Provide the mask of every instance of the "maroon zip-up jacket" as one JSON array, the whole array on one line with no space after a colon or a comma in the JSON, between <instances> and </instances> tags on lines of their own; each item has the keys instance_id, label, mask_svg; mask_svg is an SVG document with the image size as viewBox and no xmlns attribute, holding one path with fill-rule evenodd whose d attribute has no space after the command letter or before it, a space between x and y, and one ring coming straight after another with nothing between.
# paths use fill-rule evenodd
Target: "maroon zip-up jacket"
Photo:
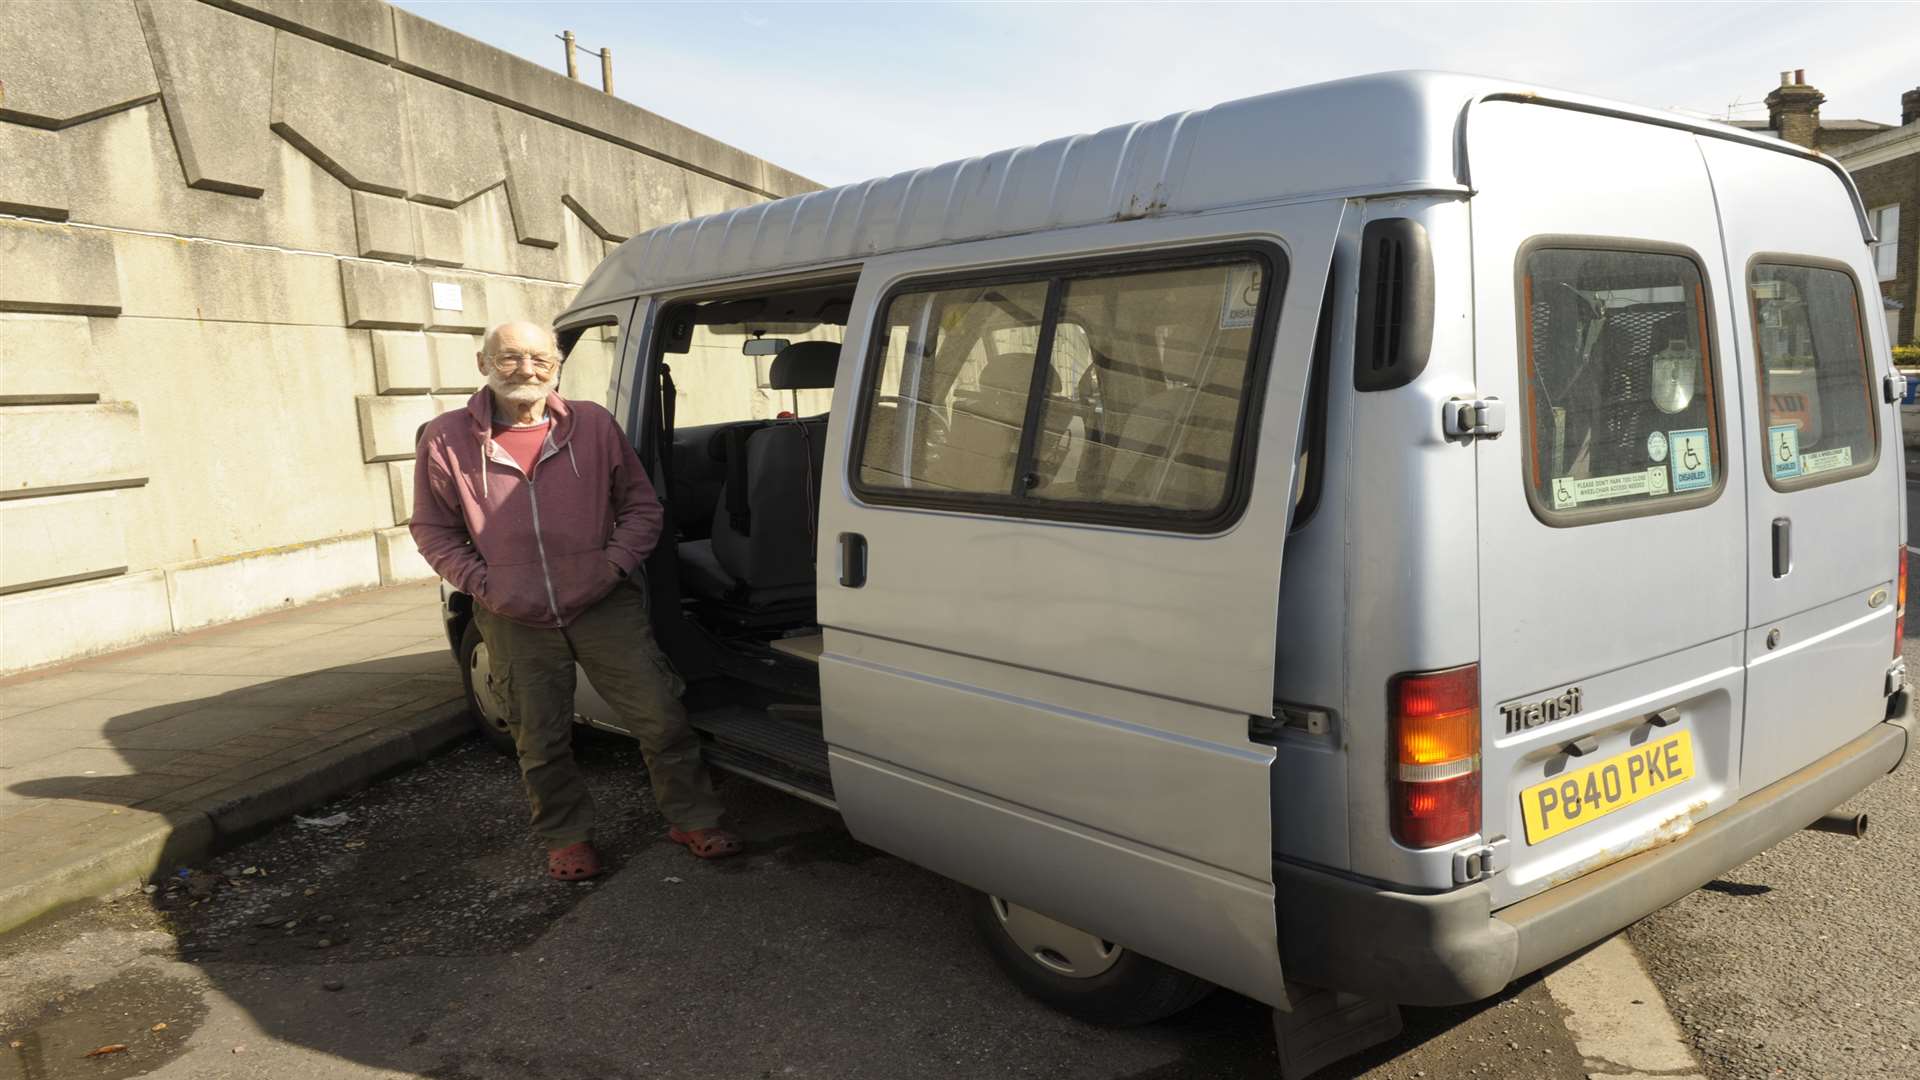
<instances>
[{"instance_id":1,"label":"maroon zip-up jacket","mask_svg":"<svg viewBox=\"0 0 1920 1080\"><path fill-rule=\"evenodd\" d=\"M421 554L436 573L494 613L530 625L565 627L639 567L659 540L664 513L646 473L609 411L594 403L567 401L555 392L547 398L546 411L552 422L531 474L526 474L492 438L493 399L490 389L481 388L461 411L444 413L425 426L416 453L415 502L409 529Z\"/></svg>"}]
</instances>

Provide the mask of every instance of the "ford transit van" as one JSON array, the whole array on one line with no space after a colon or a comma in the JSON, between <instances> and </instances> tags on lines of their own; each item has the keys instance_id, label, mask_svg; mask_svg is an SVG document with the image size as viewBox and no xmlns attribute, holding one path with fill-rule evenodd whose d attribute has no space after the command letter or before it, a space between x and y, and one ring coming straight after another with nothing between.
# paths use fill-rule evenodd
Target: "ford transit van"
<instances>
[{"instance_id":1,"label":"ford transit van","mask_svg":"<svg viewBox=\"0 0 1920 1080\"><path fill-rule=\"evenodd\" d=\"M1276 1007L1287 1075L1397 1030L1397 1005L1471 1002L1623 928L1815 820L1902 762L1912 738L1900 649L1906 592L1901 439L1863 209L1832 159L1714 123L1468 76L1402 72L1310 86L656 228L615 249L556 323L564 348L595 327L619 343L612 407L655 477L669 530L646 568L655 623L713 765L837 810L855 838L970 886L988 949L1024 989L1080 1016L1124 1024L1160 1018L1223 986ZM468 597L448 595L445 614L484 725L502 724ZM621 723L583 681L581 717L617 731Z\"/></svg>"}]
</instances>

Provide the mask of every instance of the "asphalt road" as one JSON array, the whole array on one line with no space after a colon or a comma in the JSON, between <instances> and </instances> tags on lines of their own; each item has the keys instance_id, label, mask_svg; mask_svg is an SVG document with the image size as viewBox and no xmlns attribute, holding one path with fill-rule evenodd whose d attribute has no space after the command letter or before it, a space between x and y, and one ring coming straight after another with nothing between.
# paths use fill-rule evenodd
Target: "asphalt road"
<instances>
[{"instance_id":1,"label":"asphalt road","mask_svg":"<svg viewBox=\"0 0 1920 1080\"><path fill-rule=\"evenodd\" d=\"M1805 1076L1822 1080L1909 1080L1920 1075L1920 873L1920 764L1909 761L1904 768L1872 786L1841 809L1869 814L1870 828L1864 841L1811 831L1796 835L1630 929L1628 936L1714 1078ZM1910 637L1904 647L1909 671L1920 671L1920 644ZM1920 559L1909 553L1909 581L1920 581Z\"/></svg>"},{"instance_id":2,"label":"asphalt road","mask_svg":"<svg viewBox=\"0 0 1920 1080\"><path fill-rule=\"evenodd\" d=\"M1269 1010L1225 992L1171 1022L1125 1031L1086 1026L1031 1002L1006 983L974 940L957 886L852 841L831 813L740 781L722 791L753 852L725 863L701 864L660 837L663 827L636 780L637 754L616 740L594 737L583 752L601 807L611 873L594 886L549 883L526 833L514 766L475 744L315 813L348 815L334 827L286 825L167 889L74 910L0 940L0 1036L17 1045L0 1055L0 1075L27 1078L422 1077L446 1080L660 1077L1025 1077L1151 1080L1277 1075ZM1471 1009L1409 1010L1403 1039L1319 1074L1331 1079L1475 1076L1577 1080L1588 1075L1542 982L1532 980ZM116 1043L129 1049L89 1060L87 1051Z\"/></svg>"},{"instance_id":3,"label":"asphalt road","mask_svg":"<svg viewBox=\"0 0 1920 1080\"><path fill-rule=\"evenodd\" d=\"M586 735L581 751L600 805L610 873L595 884L550 883L527 834L515 766L476 743L311 814L329 824L289 823L154 892L80 907L0 940L0 1078L384 1078L560 1080L639 1077L1026 1077L1149 1080L1277 1075L1268 1009L1225 992L1171 1022L1125 1031L1086 1026L1029 1001L1007 984L972 937L959 887L851 840L831 813L740 780L722 791L752 853L724 863L702 864L666 841L628 743ZM1867 841L1803 833L1632 929L1629 937L1713 1080L1781 1076L1839 1080L1920 1076L1920 904L1913 896L1920 844L1920 768L1879 783L1852 804L1875 818ZM1318 1074L1329 1079L1432 1077L1580 1080L1595 1074L1569 1036L1569 1016L1539 978L1484 1004L1451 1010L1408 1010L1405 1037Z\"/></svg>"}]
</instances>

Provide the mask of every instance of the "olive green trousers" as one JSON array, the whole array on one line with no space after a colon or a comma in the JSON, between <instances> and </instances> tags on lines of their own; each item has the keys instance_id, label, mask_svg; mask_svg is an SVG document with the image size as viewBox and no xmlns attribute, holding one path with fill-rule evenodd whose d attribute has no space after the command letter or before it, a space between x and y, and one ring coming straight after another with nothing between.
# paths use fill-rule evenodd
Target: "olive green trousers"
<instances>
[{"instance_id":1,"label":"olive green trousers","mask_svg":"<svg viewBox=\"0 0 1920 1080\"><path fill-rule=\"evenodd\" d=\"M685 831L718 826L722 810L701 757L699 743L678 697L684 686L653 639L644 591L637 582L623 582L566 628L534 627L493 614L476 605L475 618L488 649L494 684L501 689L531 807L531 830L552 850L590 839L594 821L593 803L571 747L577 663L617 715L613 718L635 736L643 753L656 802L669 823Z\"/></svg>"}]
</instances>

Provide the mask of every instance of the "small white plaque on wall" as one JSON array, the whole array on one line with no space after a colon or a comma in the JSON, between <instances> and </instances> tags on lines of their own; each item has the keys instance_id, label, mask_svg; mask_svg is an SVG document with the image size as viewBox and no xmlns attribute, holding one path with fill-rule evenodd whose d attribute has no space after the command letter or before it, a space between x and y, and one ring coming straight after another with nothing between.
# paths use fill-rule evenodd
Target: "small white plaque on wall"
<instances>
[{"instance_id":1,"label":"small white plaque on wall","mask_svg":"<svg viewBox=\"0 0 1920 1080\"><path fill-rule=\"evenodd\" d=\"M432 303L435 310L463 311L463 301L462 288L458 283L431 282Z\"/></svg>"}]
</instances>

